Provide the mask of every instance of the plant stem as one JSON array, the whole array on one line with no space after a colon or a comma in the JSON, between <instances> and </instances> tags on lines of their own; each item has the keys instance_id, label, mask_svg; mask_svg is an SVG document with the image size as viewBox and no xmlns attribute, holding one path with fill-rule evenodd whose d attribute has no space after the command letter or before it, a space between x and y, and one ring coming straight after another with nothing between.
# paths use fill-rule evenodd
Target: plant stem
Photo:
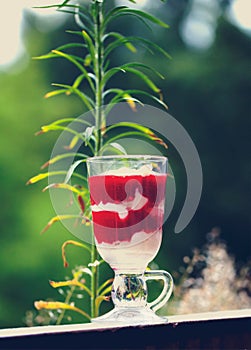
<instances>
[{"instance_id":1,"label":"plant stem","mask_svg":"<svg viewBox=\"0 0 251 350\"><path fill-rule=\"evenodd\" d=\"M71 286L70 290L69 291L65 300L65 303L68 304L69 304L72 296L74 292L74 291L76 288L75 286ZM60 325L64 317L66 311L67 310L63 309L61 314L59 316L56 322L56 325Z\"/></svg>"},{"instance_id":2,"label":"plant stem","mask_svg":"<svg viewBox=\"0 0 251 350\"><path fill-rule=\"evenodd\" d=\"M94 34L95 51L94 72L96 79L95 107L95 123L97 136L96 139L95 151L95 155L99 155L101 149L103 144L102 135L102 130L105 126L105 119L103 107L103 92L102 81L104 72L103 67L103 62L104 50L102 38L103 9L103 1L94 0L93 7ZM98 273L98 267L95 262L97 261L98 255L97 249L93 237L91 257L92 263L92 267L91 288L92 292L91 303L91 317L98 317L98 312L95 301L98 295L98 282L99 278Z\"/></svg>"},{"instance_id":3,"label":"plant stem","mask_svg":"<svg viewBox=\"0 0 251 350\"><path fill-rule=\"evenodd\" d=\"M103 66L104 54L104 50L102 37L103 11L103 1L99 1L95 0L95 5L94 29L95 35L95 54L94 71L96 79L96 84L95 107L95 113L96 127L97 137L96 150L96 154L99 154L100 150L102 147L102 130L105 126L105 119L103 105L103 88L102 83L104 72Z\"/></svg>"}]
</instances>

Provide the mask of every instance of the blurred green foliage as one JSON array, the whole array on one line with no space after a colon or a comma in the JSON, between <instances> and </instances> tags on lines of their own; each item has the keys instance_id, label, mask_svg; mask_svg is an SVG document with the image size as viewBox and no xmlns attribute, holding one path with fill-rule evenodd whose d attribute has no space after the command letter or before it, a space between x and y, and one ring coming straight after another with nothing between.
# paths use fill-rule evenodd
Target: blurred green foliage
<instances>
[{"instance_id":1,"label":"blurred green foliage","mask_svg":"<svg viewBox=\"0 0 251 350\"><path fill-rule=\"evenodd\" d=\"M171 271L177 269L182 262L182 257L190 252L193 247L204 243L206 233L214 226L221 227L223 236L238 261L245 261L250 255L250 178L251 172L250 157L251 38L229 23L224 16L219 17L217 24L216 39L214 43L208 50L198 51L187 48L180 37L179 26L187 9L184 1L170 2L155 8L162 17L167 17L171 26L167 35L160 30L148 34L158 42L164 44L173 57L171 61L154 59L155 66L168 78L160 84L170 112L187 130L194 142L200 155L204 173L204 187L200 205L194 218L188 227L181 234L175 235L173 229L185 197L186 179L185 172L173 146L169 147L169 155L175 175L177 190L177 200L173 211L165 226L165 233L162 247L156 261L161 267ZM39 184L29 187L25 186L26 181L33 175L37 174L41 165L49 159L57 134L34 136L41 126L56 119L73 115L77 116L83 112L77 100L73 97L60 97L47 101L42 98L50 88L50 82L72 82L75 76L74 68L58 60L42 62L31 61L20 73L0 72L0 116L1 120L0 135L1 182L0 251L1 276L0 281L0 327L15 327L22 326L26 310L33 309L33 300L55 297L58 293L49 286L48 279L59 280L70 274L75 264L84 264L86 257L76 248L69 249L70 268L64 270L61 258L61 246L65 240L73 238L59 222L41 236L40 232L54 213L48 193L41 193L43 185ZM26 27L24 33L29 56L37 56L71 39L62 27L50 33L41 32L37 29L35 17L26 13ZM123 19L123 23L118 21L118 26L122 26L135 34L143 29L138 21L132 25ZM129 77L117 81L118 85L135 86L138 82ZM153 57L142 50L138 52L151 65ZM120 56L114 55L113 59L122 61L125 53L121 51ZM68 29L74 26L70 19L64 26Z\"/></svg>"}]
</instances>

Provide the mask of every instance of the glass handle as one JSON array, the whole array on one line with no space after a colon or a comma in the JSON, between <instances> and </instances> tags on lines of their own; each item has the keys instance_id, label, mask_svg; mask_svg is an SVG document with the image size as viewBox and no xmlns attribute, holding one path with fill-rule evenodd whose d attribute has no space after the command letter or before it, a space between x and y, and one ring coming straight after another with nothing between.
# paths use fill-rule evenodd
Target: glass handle
<instances>
[{"instance_id":1,"label":"glass handle","mask_svg":"<svg viewBox=\"0 0 251 350\"><path fill-rule=\"evenodd\" d=\"M145 281L152 280L162 280L164 284L160 295L153 301L147 304L154 312L158 310L166 304L166 303L169 299L172 293L174 284L173 281L171 274L163 270L148 270L150 271L145 271L144 276Z\"/></svg>"}]
</instances>

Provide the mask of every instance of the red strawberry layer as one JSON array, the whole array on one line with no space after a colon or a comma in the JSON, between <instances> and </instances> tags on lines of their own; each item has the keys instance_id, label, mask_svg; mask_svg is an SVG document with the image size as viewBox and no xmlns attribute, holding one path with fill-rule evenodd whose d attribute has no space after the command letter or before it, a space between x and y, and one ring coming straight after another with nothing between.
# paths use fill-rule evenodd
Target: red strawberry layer
<instances>
[{"instance_id":1,"label":"red strawberry layer","mask_svg":"<svg viewBox=\"0 0 251 350\"><path fill-rule=\"evenodd\" d=\"M136 175L128 175L124 176L112 175L103 175L93 176L89 178L89 185L91 197L92 212L94 227L94 233L98 243L112 243L120 241L130 241L133 235L137 232L151 233L160 229L163 223L163 204L165 196L166 175L155 175L151 174L146 176Z\"/></svg>"}]
</instances>

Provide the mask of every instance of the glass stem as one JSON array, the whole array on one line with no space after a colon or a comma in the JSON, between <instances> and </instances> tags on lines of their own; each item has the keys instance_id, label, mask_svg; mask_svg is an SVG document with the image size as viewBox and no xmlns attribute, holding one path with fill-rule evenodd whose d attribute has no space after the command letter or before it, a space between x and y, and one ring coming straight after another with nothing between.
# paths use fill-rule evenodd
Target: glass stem
<instances>
[{"instance_id":1,"label":"glass stem","mask_svg":"<svg viewBox=\"0 0 251 350\"><path fill-rule=\"evenodd\" d=\"M147 300L147 287L144 278L143 274L131 274L115 273L112 291L112 299L114 304L116 308L123 308L142 307L146 306Z\"/></svg>"}]
</instances>

